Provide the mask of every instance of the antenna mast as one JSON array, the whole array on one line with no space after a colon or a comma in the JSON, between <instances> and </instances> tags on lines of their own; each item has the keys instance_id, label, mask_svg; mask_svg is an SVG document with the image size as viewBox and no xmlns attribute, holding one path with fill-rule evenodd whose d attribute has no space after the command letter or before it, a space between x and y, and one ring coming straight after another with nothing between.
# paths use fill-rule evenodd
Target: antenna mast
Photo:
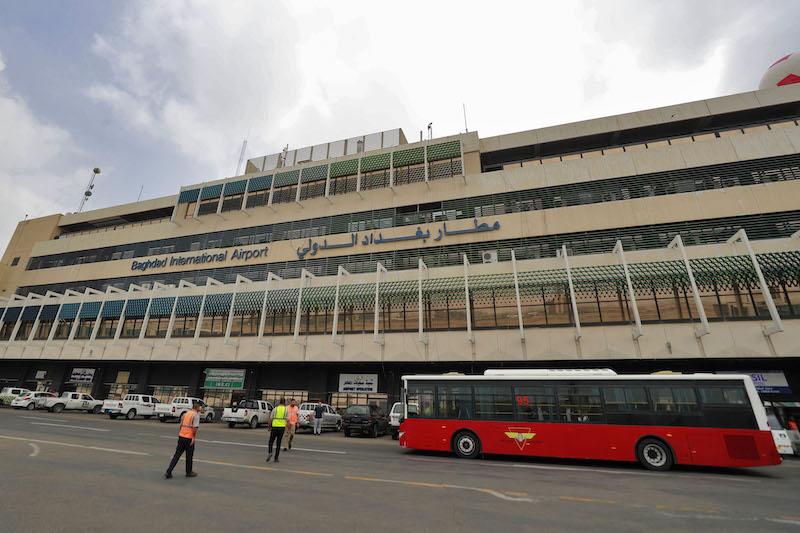
<instances>
[{"instance_id":1,"label":"antenna mast","mask_svg":"<svg viewBox=\"0 0 800 533\"><path fill-rule=\"evenodd\" d=\"M245 138L242 144L240 155L236 168L234 176L239 176L241 169L245 156L247 144L247 139Z\"/></svg>"},{"instance_id":2,"label":"antenna mast","mask_svg":"<svg viewBox=\"0 0 800 533\"><path fill-rule=\"evenodd\" d=\"M81 212L89 198L91 197L93 193L94 183L95 177L101 173L101 169L98 167L93 168L91 177L77 211L79 213Z\"/></svg>"}]
</instances>

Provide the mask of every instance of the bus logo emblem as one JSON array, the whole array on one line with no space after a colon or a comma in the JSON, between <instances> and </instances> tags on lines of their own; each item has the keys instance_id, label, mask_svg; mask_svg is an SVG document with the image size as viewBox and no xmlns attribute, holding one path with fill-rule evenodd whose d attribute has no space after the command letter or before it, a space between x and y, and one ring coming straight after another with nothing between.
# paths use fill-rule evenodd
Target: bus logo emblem
<instances>
[{"instance_id":1,"label":"bus logo emblem","mask_svg":"<svg viewBox=\"0 0 800 533\"><path fill-rule=\"evenodd\" d=\"M535 433L531 432L531 428L527 427L509 427L505 434L509 439L513 440L521 451L522 451L529 441L535 437Z\"/></svg>"}]
</instances>

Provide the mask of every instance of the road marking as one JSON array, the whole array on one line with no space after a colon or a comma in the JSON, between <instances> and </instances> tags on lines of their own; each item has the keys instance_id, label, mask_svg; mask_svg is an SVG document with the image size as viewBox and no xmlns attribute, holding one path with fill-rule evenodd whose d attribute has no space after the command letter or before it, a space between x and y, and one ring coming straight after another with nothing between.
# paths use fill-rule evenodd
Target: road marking
<instances>
[{"instance_id":1,"label":"road marking","mask_svg":"<svg viewBox=\"0 0 800 533\"><path fill-rule=\"evenodd\" d=\"M599 499L593 498L577 497L569 496L559 496L560 500L577 502L584 503L598 503L616 505L617 503L616 501Z\"/></svg>"},{"instance_id":2,"label":"road marking","mask_svg":"<svg viewBox=\"0 0 800 533\"><path fill-rule=\"evenodd\" d=\"M106 429L94 428L82 426L78 426L63 424L57 424L42 422L31 422L32 425L53 426L51 427L67 428L87 430L91 431L104 432L110 432L111 430Z\"/></svg>"},{"instance_id":3,"label":"road marking","mask_svg":"<svg viewBox=\"0 0 800 533\"><path fill-rule=\"evenodd\" d=\"M325 473L299 470L285 469L261 466L249 465L216 461L194 459L194 463L201 463L222 466L226 466L249 469L264 471L278 472L293 473L303 475L319 477L333 477L334 475L329 473Z\"/></svg>"},{"instance_id":4,"label":"road marking","mask_svg":"<svg viewBox=\"0 0 800 533\"><path fill-rule=\"evenodd\" d=\"M385 479L377 478L354 476L345 476L345 479L359 481L386 483L428 488L462 490L478 492L490 495L508 501L533 503L532 498L522 497L518 495L527 493L509 493L517 496L513 496L493 489L456 485L435 483Z\"/></svg>"},{"instance_id":5,"label":"road marking","mask_svg":"<svg viewBox=\"0 0 800 533\"><path fill-rule=\"evenodd\" d=\"M56 422L62 422L63 424L63 420L59 419L55 419L43 417L23 416L19 418L34 420L40 420Z\"/></svg>"},{"instance_id":6,"label":"road marking","mask_svg":"<svg viewBox=\"0 0 800 533\"><path fill-rule=\"evenodd\" d=\"M60 446L92 450L131 455L150 456L149 453L127 450L123 450L100 447L80 445L78 444L27 438L10 436L4 435L0 435L1 439L13 440L34 443L56 445Z\"/></svg>"},{"instance_id":7,"label":"road marking","mask_svg":"<svg viewBox=\"0 0 800 533\"><path fill-rule=\"evenodd\" d=\"M223 441L213 440L195 439L199 442L222 445L242 446L247 447L267 448L268 446L264 444L243 443L239 442ZM292 446L292 451L296 450L309 452L345 455L349 452L319 449L301 448ZM160 438L170 439L174 439L174 436L160 436Z\"/></svg>"},{"instance_id":8,"label":"road marking","mask_svg":"<svg viewBox=\"0 0 800 533\"><path fill-rule=\"evenodd\" d=\"M32 453L28 456L31 457L35 457L39 455L40 449L37 444L30 442L29 443L29 444L33 449Z\"/></svg>"}]
</instances>

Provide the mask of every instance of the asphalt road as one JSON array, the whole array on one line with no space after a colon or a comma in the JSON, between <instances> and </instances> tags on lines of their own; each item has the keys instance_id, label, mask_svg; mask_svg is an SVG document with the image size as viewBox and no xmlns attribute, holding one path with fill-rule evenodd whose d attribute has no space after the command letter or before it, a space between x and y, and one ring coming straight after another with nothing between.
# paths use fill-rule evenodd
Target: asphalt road
<instances>
[{"instance_id":1,"label":"asphalt road","mask_svg":"<svg viewBox=\"0 0 800 533\"><path fill-rule=\"evenodd\" d=\"M392 439L344 438L341 433L296 436L294 451L282 453L280 464L265 463L266 430L230 429L224 424L202 424L194 457L198 478L185 479L181 462L170 481L162 476L176 443L177 425L146 421L110 420L100 415L0 410L0 531L98 531L109 532L212 531L341 532L413 531L417 532L484 531L666 531L703 529L707 531L800 530L800 461L789 460L777 467L741 470L682 468L666 473L647 472L635 465L498 458L464 461L444 455L401 450Z\"/></svg>"}]
</instances>

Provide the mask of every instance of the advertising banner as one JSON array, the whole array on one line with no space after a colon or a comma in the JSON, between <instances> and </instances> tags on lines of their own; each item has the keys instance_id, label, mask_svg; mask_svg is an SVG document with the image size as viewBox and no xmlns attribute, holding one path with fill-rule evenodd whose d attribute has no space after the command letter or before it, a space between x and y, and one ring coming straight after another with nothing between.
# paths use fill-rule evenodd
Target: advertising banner
<instances>
[{"instance_id":1,"label":"advertising banner","mask_svg":"<svg viewBox=\"0 0 800 533\"><path fill-rule=\"evenodd\" d=\"M93 381L96 369L92 368L73 368L71 374L69 381L73 383L92 383Z\"/></svg>"},{"instance_id":2,"label":"advertising banner","mask_svg":"<svg viewBox=\"0 0 800 533\"><path fill-rule=\"evenodd\" d=\"M352 392L375 393L378 391L378 374L340 374L339 379L339 392Z\"/></svg>"},{"instance_id":3,"label":"advertising banner","mask_svg":"<svg viewBox=\"0 0 800 533\"><path fill-rule=\"evenodd\" d=\"M745 374L751 376L757 391L762 394L792 394L792 391L783 372L781 371L743 371L741 372L719 372L729 374Z\"/></svg>"}]
</instances>

